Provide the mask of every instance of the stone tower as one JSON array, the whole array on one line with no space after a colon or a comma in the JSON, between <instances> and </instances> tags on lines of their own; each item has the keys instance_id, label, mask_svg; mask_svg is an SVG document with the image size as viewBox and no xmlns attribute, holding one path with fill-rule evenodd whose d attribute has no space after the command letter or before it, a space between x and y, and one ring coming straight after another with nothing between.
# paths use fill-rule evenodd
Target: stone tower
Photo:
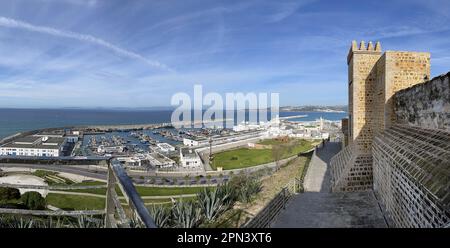
<instances>
[{"instance_id":1,"label":"stone tower","mask_svg":"<svg viewBox=\"0 0 450 248\"><path fill-rule=\"evenodd\" d=\"M372 168L372 143L375 134L389 127L395 121L392 96L398 91L428 80L430 76L430 54L421 52L386 51L383 55L379 41L374 45L370 41L366 47L364 40L359 45L353 40L347 59L348 72L349 106L348 135L348 145L343 152L332 161L333 185L333 191L348 191L363 190L371 188L373 183Z\"/></svg>"},{"instance_id":2,"label":"stone tower","mask_svg":"<svg viewBox=\"0 0 450 248\"><path fill-rule=\"evenodd\" d=\"M373 116L374 114L373 107L375 100L375 85L377 81L377 62L382 55L381 46L379 42L375 45L375 49L371 41L366 48L365 44L362 40L358 48L356 41L353 41L347 58L348 70L349 104L349 144L354 146L359 153L366 153L370 152L370 147L373 134Z\"/></svg>"}]
</instances>

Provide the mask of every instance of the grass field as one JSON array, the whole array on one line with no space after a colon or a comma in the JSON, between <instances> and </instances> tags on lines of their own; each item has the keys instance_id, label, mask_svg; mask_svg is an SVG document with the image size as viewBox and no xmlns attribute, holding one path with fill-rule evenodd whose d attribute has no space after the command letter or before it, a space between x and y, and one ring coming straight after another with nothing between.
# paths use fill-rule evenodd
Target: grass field
<instances>
[{"instance_id":1,"label":"grass field","mask_svg":"<svg viewBox=\"0 0 450 248\"><path fill-rule=\"evenodd\" d=\"M264 149L240 148L214 154L214 157L211 166L215 169L222 166L224 170L236 169L254 166L275 161L273 147L280 147L280 153L279 158L284 159L308 150L314 147L314 143L313 142L301 139L290 139L286 142L273 139L261 141L259 144L266 145L273 145L272 149Z\"/></svg>"},{"instance_id":2,"label":"grass field","mask_svg":"<svg viewBox=\"0 0 450 248\"><path fill-rule=\"evenodd\" d=\"M204 187L151 187L137 186L136 188L138 192L141 196L159 196L189 194L195 194L202 190L203 190Z\"/></svg>"},{"instance_id":3,"label":"grass field","mask_svg":"<svg viewBox=\"0 0 450 248\"><path fill-rule=\"evenodd\" d=\"M92 196L64 195L66 194L54 194L50 193L47 197L47 203L56 207L67 210L104 209L105 198L103 198ZM160 203L171 202L170 196L173 196L185 194L195 194L202 190L205 187L176 187L172 188L166 187L153 187L137 186L136 189L141 196L167 196L167 198L157 199L143 199L144 203L151 203L155 204ZM96 194L106 196L106 188L99 188L97 189L88 189L64 190L68 192L78 192ZM119 196L123 196L118 187L115 188ZM182 200L191 200L196 197L186 197ZM121 199L121 203L125 203L125 199Z\"/></svg>"},{"instance_id":4,"label":"grass field","mask_svg":"<svg viewBox=\"0 0 450 248\"><path fill-rule=\"evenodd\" d=\"M272 153L270 149L256 149L244 148L236 149L215 154L211 165L214 170L218 167L223 167L224 170L228 170L249 167L274 161L273 158Z\"/></svg>"},{"instance_id":5,"label":"grass field","mask_svg":"<svg viewBox=\"0 0 450 248\"><path fill-rule=\"evenodd\" d=\"M38 177L45 179L43 180L49 185L71 185L75 183L71 180L67 178L59 176L58 173L58 172L49 171L45 170L37 170L31 174Z\"/></svg>"},{"instance_id":6,"label":"grass field","mask_svg":"<svg viewBox=\"0 0 450 248\"><path fill-rule=\"evenodd\" d=\"M94 197L86 196L71 195L57 194L49 193L46 198L47 204L66 210L96 210L105 208L105 198Z\"/></svg>"},{"instance_id":7,"label":"grass field","mask_svg":"<svg viewBox=\"0 0 450 248\"><path fill-rule=\"evenodd\" d=\"M154 187L136 186L136 189L141 196L165 196L187 194L195 194L202 190L205 187ZM71 192L78 192L98 194L102 195L106 195L106 188L98 188L94 189L85 189L65 190ZM116 187L116 191L119 196L122 195L118 187Z\"/></svg>"}]
</instances>

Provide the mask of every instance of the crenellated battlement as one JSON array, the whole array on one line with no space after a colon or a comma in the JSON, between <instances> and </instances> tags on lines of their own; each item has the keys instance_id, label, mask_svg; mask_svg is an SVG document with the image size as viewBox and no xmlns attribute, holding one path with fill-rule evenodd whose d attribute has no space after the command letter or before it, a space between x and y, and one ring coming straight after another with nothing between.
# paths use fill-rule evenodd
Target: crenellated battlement
<instances>
[{"instance_id":1,"label":"crenellated battlement","mask_svg":"<svg viewBox=\"0 0 450 248\"><path fill-rule=\"evenodd\" d=\"M358 54L381 54L382 52L380 41L376 42L375 47L372 42L373 41L369 41L366 47L365 41L361 41L358 46L358 44L356 40L353 40L347 58L347 63L349 63L351 58L352 58L353 54L357 53Z\"/></svg>"},{"instance_id":2,"label":"crenellated battlement","mask_svg":"<svg viewBox=\"0 0 450 248\"><path fill-rule=\"evenodd\" d=\"M372 42L373 41L369 41L367 46L365 45L365 41L361 41L359 45L359 47L356 40L354 40L352 41L352 45L350 51L350 52L355 51L370 51L381 52L381 45L379 41L377 43L376 41L375 47Z\"/></svg>"}]
</instances>

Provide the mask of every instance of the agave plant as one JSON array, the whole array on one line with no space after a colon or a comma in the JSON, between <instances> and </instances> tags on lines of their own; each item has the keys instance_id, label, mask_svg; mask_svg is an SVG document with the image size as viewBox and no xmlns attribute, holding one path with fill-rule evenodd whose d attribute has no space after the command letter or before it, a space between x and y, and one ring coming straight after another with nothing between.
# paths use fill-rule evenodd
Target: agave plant
<instances>
[{"instance_id":1,"label":"agave plant","mask_svg":"<svg viewBox=\"0 0 450 248\"><path fill-rule=\"evenodd\" d=\"M132 217L128 220L127 224L128 223L130 228L143 228L144 226L144 225L137 215L133 210L131 216Z\"/></svg>"},{"instance_id":2,"label":"agave plant","mask_svg":"<svg viewBox=\"0 0 450 248\"><path fill-rule=\"evenodd\" d=\"M103 227L104 224L102 219L97 219L90 216L81 215L76 218L76 221L71 222L70 227L75 228L99 228Z\"/></svg>"},{"instance_id":3,"label":"agave plant","mask_svg":"<svg viewBox=\"0 0 450 248\"><path fill-rule=\"evenodd\" d=\"M49 218L31 217L11 215L0 216L0 228L103 228L103 220L86 216L81 216L74 218L62 217L57 217L56 223L50 215Z\"/></svg>"},{"instance_id":4,"label":"agave plant","mask_svg":"<svg viewBox=\"0 0 450 248\"><path fill-rule=\"evenodd\" d=\"M217 188L218 193L221 198L224 199L224 203L229 207L233 204L236 199L237 193L237 189L232 185L229 183L225 183L218 185Z\"/></svg>"},{"instance_id":5,"label":"agave plant","mask_svg":"<svg viewBox=\"0 0 450 248\"><path fill-rule=\"evenodd\" d=\"M261 191L261 181L256 178L248 178L242 186L242 187L238 189L238 200L244 203L248 203L252 201L253 197L259 192Z\"/></svg>"},{"instance_id":6,"label":"agave plant","mask_svg":"<svg viewBox=\"0 0 450 248\"><path fill-rule=\"evenodd\" d=\"M29 218L24 218L13 215L14 216L1 216L0 221L0 227L3 228L33 228L35 223L33 219Z\"/></svg>"},{"instance_id":7,"label":"agave plant","mask_svg":"<svg viewBox=\"0 0 450 248\"><path fill-rule=\"evenodd\" d=\"M220 213L224 211L228 208L228 204L229 192L216 188L212 189L208 188L204 188L204 190L198 193L197 197L199 205L202 211L201 211L206 220L210 222L216 219Z\"/></svg>"},{"instance_id":8,"label":"agave plant","mask_svg":"<svg viewBox=\"0 0 450 248\"><path fill-rule=\"evenodd\" d=\"M170 211L168 209L161 205L152 205L152 207L148 210L150 210L150 214L155 222L156 226L161 227L168 227L171 215Z\"/></svg>"},{"instance_id":9,"label":"agave plant","mask_svg":"<svg viewBox=\"0 0 450 248\"><path fill-rule=\"evenodd\" d=\"M201 216L200 208L197 208L195 204L192 202L186 202L180 201L176 203L175 204L172 210L173 221L174 223L174 227L183 228L191 228L196 227L200 224Z\"/></svg>"}]
</instances>

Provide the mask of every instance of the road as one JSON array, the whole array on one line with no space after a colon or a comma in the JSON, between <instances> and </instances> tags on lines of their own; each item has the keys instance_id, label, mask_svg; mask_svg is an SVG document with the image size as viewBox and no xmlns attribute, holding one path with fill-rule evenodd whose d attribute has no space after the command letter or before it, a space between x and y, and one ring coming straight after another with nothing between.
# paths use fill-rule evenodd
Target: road
<instances>
[{"instance_id":1,"label":"road","mask_svg":"<svg viewBox=\"0 0 450 248\"><path fill-rule=\"evenodd\" d=\"M62 172L74 174L93 178L102 180L106 180L106 171L102 172L89 170L89 167L85 169L84 168L56 165L51 165L29 164L7 164L1 163L0 167L9 167L9 168L13 167L37 169L49 170Z\"/></svg>"},{"instance_id":2,"label":"road","mask_svg":"<svg viewBox=\"0 0 450 248\"><path fill-rule=\"evenodd\" d=\"M127 171L128 176L130 176L136 184L149 184L151 180L157 185L205 185L209 183L216 184L228 180L228 176L220 177L211 177L209 181L204 177L202 177L198 180L191 177L186 179L185 175L176 175L178 174L159 176L153 172L145 172ZM1 163L0 167L7 167L11 168L13 167L33 169L48 170L69 173L84 176L90 178L101 180L106 180L107 177L106 172L106 168L101 170L98 166L84 165L54 165L32 164L25 164Z\"/></svg>"}]
</instances>

